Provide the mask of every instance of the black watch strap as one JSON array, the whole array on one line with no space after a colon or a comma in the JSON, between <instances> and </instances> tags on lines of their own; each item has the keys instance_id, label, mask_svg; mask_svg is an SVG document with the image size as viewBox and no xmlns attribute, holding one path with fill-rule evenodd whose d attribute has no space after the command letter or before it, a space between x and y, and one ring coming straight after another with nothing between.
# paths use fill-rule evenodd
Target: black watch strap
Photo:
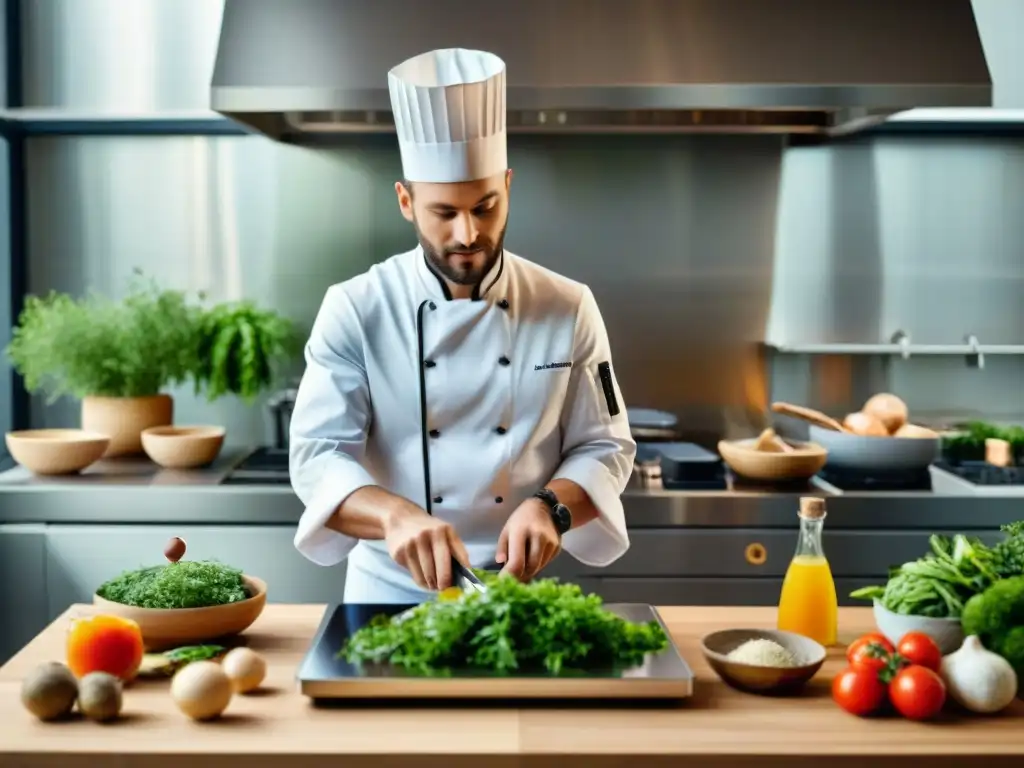
<instances>
[{"instance_id":1,"label":"black watch strap","mask_svg":"<svg viewBox=\"0 0 1024 768\"><path fill-rule=\"evenodd\" d=\"M560 536L569 531L571 527L571 513L568 507L561 503L554 492L548 488L543 488L534 494L534 497L539 499L545 503L548 509L556 529Z\"/></svg>"},{"instance_id":2,"label":"black watch strap","mask_svg":"<svg viewBox=\"0 0 1024 768\"><path fill-rule=\"evenodd\" d=\"M556 505L559 504L559 500L554 492L548 488L542 488L534 494L535 497L543 501L548 506L549 510L553 511Z\"/></svg>"}]
</instances>

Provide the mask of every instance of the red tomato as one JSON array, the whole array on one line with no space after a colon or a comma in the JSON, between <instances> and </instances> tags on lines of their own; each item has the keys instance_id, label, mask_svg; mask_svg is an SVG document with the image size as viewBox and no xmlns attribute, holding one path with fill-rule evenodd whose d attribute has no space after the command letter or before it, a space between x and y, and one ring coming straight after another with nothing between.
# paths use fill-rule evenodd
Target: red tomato
<instances>
[{"instance_id":1,"label":"red tomato","mask_svg":"<svg viewBox=\"0 0 1024 768\"><path fill-rule=\"evenodd\" d=\"M862 648L869 645L875 645L885 650L886 654L891 654L895 652L895 648L891 642L882 634L877 632L864 635L854 641L848 646L846 654L848 661L853 662L855 657Z\"/></svg>"},{"instance_id":2,"label":"red tomato","mask_svg":"<svg viewBox=\"0 0 1024 768\"><path fill-rule=\"evenodd\" d=\"M897 647L897 653L912 665L922 666L936 672L941 668L942 654L939 648L932 638L922 632L909 632L902 637Z\"/></svg>"},{"instance_id":3,"label":"red tomato","mask_svg":"<svg viewBox=\"0 0 1024 768\"><path fill-rule=\"evenodd\" d=\"M889 686L889 695L895 709L906 718L916 720L925 720L934 717L941 711L946 699L946 688L941 678L932 670L920 665L912 665L904 668L896 674Z\"/></svg>"},{"instance_id":4,"label":"red tomato","mask_svg":"<svg viewBox=\"0 0 1024 768\"><path fill-rule=\"evenodd\" d=\"M832 695L837 704L849 713L859 716L867 716L879 710L885 701L887 690L876 671L850 666L834 678L832 686Z\"/></svg>"},{"instance_id":5,"label":"red tomato","mask_svg":"<svg viewBox=\"0 0 1024 768\"><path fill-rule=\"evenodd\" d=\"M869 670L878 673L887 668L892 658L891 653L888 649L880 644L872 642L860 645L847 655L852 668Z\"/></svg>"}]
</instances>

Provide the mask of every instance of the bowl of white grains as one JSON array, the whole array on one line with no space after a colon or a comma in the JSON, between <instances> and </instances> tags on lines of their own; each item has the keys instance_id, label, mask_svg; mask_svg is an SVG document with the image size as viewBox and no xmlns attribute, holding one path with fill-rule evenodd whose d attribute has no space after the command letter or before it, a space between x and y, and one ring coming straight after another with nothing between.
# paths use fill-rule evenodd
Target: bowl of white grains
<instances>
[{"instance_id":1,"label":"bowl of white grains","mask_svg":"<svg viewBox=\"0 0 1024 768\"><path fill-rule=\"evenodd\" d=\"M821 669L826 657L826 648L812 639L791 632L756 629L729 629L711 633L703 638L701 646L703 654L709 665L727 685L746 692L765 694L790 694L803 687Z\"/></svg>"}]
</instances>

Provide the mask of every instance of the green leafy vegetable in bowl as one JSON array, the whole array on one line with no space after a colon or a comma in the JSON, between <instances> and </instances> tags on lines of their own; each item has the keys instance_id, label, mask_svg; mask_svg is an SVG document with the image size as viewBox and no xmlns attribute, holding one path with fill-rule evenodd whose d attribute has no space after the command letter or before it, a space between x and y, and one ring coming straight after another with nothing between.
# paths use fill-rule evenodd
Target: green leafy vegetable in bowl
<instances>
[{"instance_id":1,"label":"green leafy vegetable in bowl","mask_svg":"<svg viewBox=\"0 0 1024 768\"><path fill-rule=\"evenodd\" d=\"M122 604L143 608L162 609L211 607L241 601L250 597L243 580L241 570L220 563L208 561L181 561L124 572L98 587L97 593L101 598Z\"/></svg>"},{"instance_id":2,"label":"green leafy vegetable in bowl","mask_svg":"<svg viewBox=\"0 0 1024 768\"><path fill-rule=\"evenodd\" d=\"M993 547L989 547L976 538L958 534L952 537L936 534L929 537L930 552L923 557L892 569L886 585L861 588L851 593L851 598L868 600L878 599L885 608L897 614L937 618L959 618L968 600L1002 579L1024 575L1024 523L1018 522L1001 528L1008 537Z\"/></svg>"},{"instance_id":3,"label":"green leafy vegetable in bowl","mask_svg":"<svg viewBox=\"0 0 1024 768\"><path fill-rule=\"evenodd\" d=\"M488 587L487 593L467 592L454 600L425 603L398 617L379 616L353 634L339 655L352 663L372 664L389 663L413 674L446 675L457 669L504 675L525 672L571 674L574 670L623 669L640 664L648 653L658 652L667 646L668 638L657 620L639 624L627 621L607 610L597 595L585 595L578 585L560 583L555 579L544 579L524 584L512 578L487 573L480 575Z\"/></svg>"}]
</instances>

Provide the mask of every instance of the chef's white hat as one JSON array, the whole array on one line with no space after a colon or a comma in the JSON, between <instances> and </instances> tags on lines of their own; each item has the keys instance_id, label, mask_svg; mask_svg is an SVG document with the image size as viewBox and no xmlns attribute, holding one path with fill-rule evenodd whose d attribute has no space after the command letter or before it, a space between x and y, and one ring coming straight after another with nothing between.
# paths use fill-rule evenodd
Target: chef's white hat
<instances>
[{"instance_id":1,"label":"chef's white hat","mask_svg":"<svg viewBox=\"0 0 1024 768\"><path fill-rule=\"evenodd\" d=\"M410 181L435 182L460 182L485 178L507 170L505 98L505 64L498 56L486 52L462 49L439 49L413 57L393 68L387 77L405 178Z\"/></svg>"}]
</instances>

